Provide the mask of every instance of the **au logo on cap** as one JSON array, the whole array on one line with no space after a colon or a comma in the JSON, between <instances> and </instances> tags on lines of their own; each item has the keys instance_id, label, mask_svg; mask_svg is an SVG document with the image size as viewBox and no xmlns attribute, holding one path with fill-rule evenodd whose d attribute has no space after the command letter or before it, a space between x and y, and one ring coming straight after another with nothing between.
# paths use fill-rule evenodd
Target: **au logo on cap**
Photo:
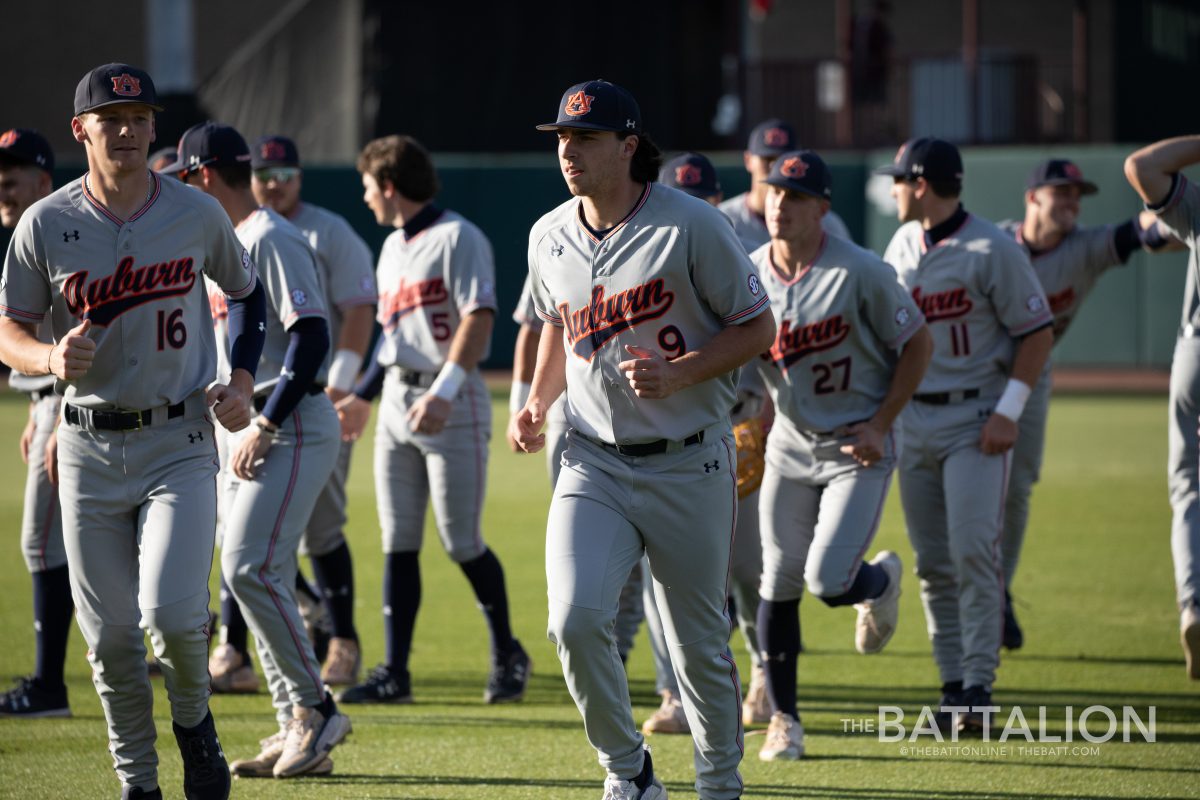
<instances>
[{"instance_id":1,"label":"au logo on cap","mask_svg":"<svg viewBox=\"0 0 1200 800\"><path fill-rule=\"evenodd\" d=\"M1070 162L1068 162L1063 165L1063 173L1069 178L1078 180L1082 180L1082 173L1078 166Z\"/></svg>"},{"instance_id":2,"label":"au logo on cap","mask_svg":"<svg viewBox=\"0 0 1200 800\"><path fill-rule=\"evenodd\" d=\"M777 127L773 127L764 132L763 140L766 145L772 147L787 147L789 140L787 131L782 128Z\"/></svg>"},{"instance_id":3,"label":"au logo on cap","mask_svg":"<svg viewBox=\"0 0 1200 800\"><path fill-rule=\"evenodd\" d=\"M564 111L571 116L581 116L590 112L592 102L595 96L587 95L582 89L569 97L564 105Z\"/></svg>"},{"instance_id":4,"label":"au logo on cap","mask_svg":"<svg viewBox=\"0 0 1200 800\"><path fill-rule=\"evenodd\" d=\"M262 144L261 149L261 155L264 161L278 160L282 160L286 158L286 151L284 147L281 143L274 141L267 141Z\"/></svg>"},{"instance_id":5,"label":"au logo on cap","mask_svg":"<svg viewBox=\"0 0 1200 800\"><path fill-rule=\"evenodd\" d=\"M809 166L801 157L793 157L786 160L781 166L780 171L785 177L797 179L803 178L807 173Z\"/></svg>"},{"instance_id":6,"label":"au logo on cap","mask_svg":"<svg viewBox=\"0 0 1200 800\"><path fill-rule=\"evenodd\" d=\"M19 135L15 129L11 129L0 135L0 148L6 148L10 147L17 142Z\"/></svg>"},{"instance_id":7,"label":"au logo on cap","mask_svg":"<svg viewBox=\"0 0 1200 800\"><path fill-rule=\"evenodd\" d=\"M120 75L111 77L113 93L120 96L131 97L139 96L142 92L139 79L127 73L123 73Z\"/></svg>"},{"instance_id":8,"label":"au logo on cap","mask_svg":"<svg viewBox=\"0 0 1200 800\"><path fill-rule=\"evenodd\" d=\"M694 186L700 183L701 179L700 169L696 165L690 164L685 164L680 166L676 167L675 177L676 183L682 186Z\"/></svg>"}]
</instances>

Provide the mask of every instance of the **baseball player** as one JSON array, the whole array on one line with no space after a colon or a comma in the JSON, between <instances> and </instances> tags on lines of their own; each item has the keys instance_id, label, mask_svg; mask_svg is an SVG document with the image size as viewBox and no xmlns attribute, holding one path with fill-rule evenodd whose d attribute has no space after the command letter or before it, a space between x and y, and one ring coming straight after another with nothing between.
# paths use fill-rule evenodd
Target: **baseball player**
<instances>
[{"instance_id":1,"label":"baseball player","mask_svg":"<svg viewBox=\"0 0 1200 800\"><path fill-rule=\"evenodd\" d=\"M107 64L89 71L77 85L71 127L75 139L85 145L89 171L30 208L18 224L7 253L0 295L0 360L28 375L54 374L64 399L58 438L59 491L73 598L108 726L110 745L124 798L159 798L152 700L141 627L148 629L167 684L175 735L183 758L185 798L227 798L231 781L208 705L208 579L215 530L217 465L212 416L230 431L250 424L250 397L262 342L265 304L252 262L218 203L147 169L146 156L154 137L154 112L160 110L151 76L127 64ZM232 346L230 380L205 390L217 367L204 275L227 292ZM48 316L56 342L50 346L37 340L35 326Z\"/></svg>"},{"instance_id":2,"label":"baseball player","mask_svg":"<svg viewBox=\"0 0 1200 800\"><path fill-rule=\"evenodd\" d=\"M383 332L367 373L338 408L343 417L343 435L356 440L370 416L370 401L382 390L382 408L376 431L375 454L376 493L385 555L384 604L387 662L374 669L365 682L342 692L340 700L347 703L412 702L408 663L421 589L419 563L426 508L431 500L442 545L466 576L485 615L491 635L491 669L484 694L485 703L515 702L523 697L531 669L529 657L511 631L504 575L499 559L483 540L481 524L490 433L490 398L477 366L488 354L496 304L492 249L482 232L462 216L434 203L439 181L431 158L420 144L408 136L388 136L368 143L357 161L365 189L364 200L380 224L396 227L383 246L376 275L381 292L378 316Z\"/></svg>"},{"instance_id":3,"label":"baseball player","mask_svg":"<svg viewBox=\"0 0 1200 800\"><path fill-rule=\"evenodd\" d=\"M1200 489L1198 476L1200 448L1197 432L1197 419L1200 414L1200 188L1181 173L1184 168L1200 162L1200 136L1194 135L1164 140L1133 153L1125 162L1125 176L1146 204L1172 234L1185 243L1190 251L1181 325L1172 363L1170 390L1171 408L1168 464L1173 520L1171 541L1180 618L1180 633L1188 677L1200 681Z\"/></svg>"},{"instance_id":4,"label":"baseball player","mask_svg":"<svg viewBox=\"0 0 1200 800\"><path fill-rule=\"evenodd\" d=\"M605 81L590 81L570 87L561 98L556 121L538 127L557 134L559 164L573 197L537 222L529 236L530 278L538 314L546 322L529 400L512 422L514 438L530 453L546 444L540 431L548 407L567 390L568 441L547 522L548 635L556 643L567 684L584 719L585 731L607 773L604 796L612 800L656 800L667 796L632 718L628 688L611 633L619 592L643 554L647 554L696 750L697 790L703 800L740 798L742 739L738 674L727 647L726 583L736 512L735 460L729 413L735 401L735 369L769 346L775 330L764 291L736 236L714 208L694 197L653 184L662 160L657 148L643 132L639 106L626 90Z\"/></svg>"},{"instance_id":5,"label":"baseball player","mask_svg":"<svg viewBox=\"0 0 1200 800\"><path fill-rule=\"evenodd\" d=\"M894 178L893 192L902 224L884 254L928 321L934 341L932 360L914 396L899 418L902 446L899 463L901 497L934 652L942 683L942 706L990 707L1002 633L1004 586L999 551L1007 478L1022 411L1053 344L1052 315L1025 251L998 227L967 212L959 201L963 170L961 157L955 145L935 138L916 138L901 146L893 163L875 171ZM985 723L981 712L938 711L934 719L941 729L978 730Z\"/></svg>"},{"instance_id":6,"label":"baseball player","mask_svg":"<svg viewBox=\"0 0 1200 800\"><path fill-rule=\"evenodd\" d=\"M745 169L750 176L751 184L748 191L723 201L718 207L730 219L747 252L753 252L771 239L765 221L766 180L775 159L784 152L794 151L799 148L794 127L781 119L768 119L754 128L750 135L747 148L743 155ZM828 233L847 240L852 239L843 220L832 210L823 217L822 226Z\"/></svg>"},{"instance_id":7,"label":"baseball player","mask_svg":"<svg viewBox=\"0 0 1200 800\"><path fill-rule=\"evenodd\" d=\"M266 340L259 371L280 377L269 394L255 396L255 424L231 439L224 490L227 494L221 560L223 580L233 593L258 644L257 648L274 702L280 730L264 740L257 757L232 763L235 776L288 778L307 773L331 771L328 754L351 730L350 718L340 713L320 678L319 667L292 592L299 541L321 487L329 480L339 446L340 428L334 408L324 392L329 341L324 292L314 254L303 235L272 210L258 206L251 191L250 151L241 135L230 126L207 122L189 128L179 142L179 160L169 168L184 182L218 199L250 254L265 285L268 303Z\"/></svg>"},{"instance_id":8,"label":"baseball player","mask_svg":"<svg viewBox=\"0 0 1200 800\"><path fill-rule=\"evenodd\" d=\"M1066 159L1049 159L1038 164L1030 174L1025 195L1025 218L1002 222L999 226L1024 246L1046 295L1054 320L1054 339L1059 342L1099 277L1110 268L1125 264L1134 250L1143 247L1152 251L1171 247L1176 240L1162 234L1152 213L1144 212L1117 225L1077 226L1081 196L1097 193L1097 186L1084 178L1078 166ZM1005 582L1005 618L1003 644L1008 649L1019 649L1025 640L1012 605L1010 592L1026 531L1031 493L1040 473L1051 390L1051 362L1048 358L1019 420L1019 434L1012 452L1012 463L1005 509L1002 547Z\"/></svg>"},{"instance_id":9,"label":"baseball player","mask_svg":"<svg viewBox=\"0 0 1200 800\"><path fill-rule=\"evenodd\" d=\"M20 544L32 580L36 655L35 673L18 680L15 688L0 696L0 716L41 717L67 717L71 715L63 671L73 609L66 555L64 548L57 489L50 477L55 465L45 452L58 420L61 398L55 394L53 376L29 377L15 371L10 374L10 387L30 396L29 417L20 439L20 450L27 469ZM17 128L0 133L0 226L13 229L28 207L51 192L54 155L49 143L37 131ZM45 343L52 341L44 324L38 334Z\"/></svg>"},{"instance_id":10,"label":"baseball player","mask_svg":"<svg viewBox=\"0 0 1200 800\"><path fill-rule=\"evenodd\" d=\"M919 385L934 343L920 311L896 280L895 272L875 255L823 230L821 223L832 197L831 174L822 159L810 150L782 154L771 167L766 204L771 242L751 255L771 299L778 331L768 359L757 361L777 412L769 439L760 503L763 549L762 603L758 606L760 638L771 697L776 707L759 757L763 760L796 760L804 754L803 729L796 709L799 603L805 585L829 607L857 606L855 646L862 653L878 653L892 637L897 622L902 568L898 554L883 550L869 564L861 560L877 531L897 454L891 425Z\"/></svg>"}]
</instances>

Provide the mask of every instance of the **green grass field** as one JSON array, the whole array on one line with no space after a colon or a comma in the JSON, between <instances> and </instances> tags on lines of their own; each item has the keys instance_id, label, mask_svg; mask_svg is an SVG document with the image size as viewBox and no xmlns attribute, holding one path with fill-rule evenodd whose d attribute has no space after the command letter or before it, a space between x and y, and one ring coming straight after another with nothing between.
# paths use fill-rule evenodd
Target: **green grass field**
<instances>
[{"instance_id":1,"label":"green grass field","mask_svg":"<svg viewBox=\"0 0 1200 800\"><path fill-rule=\"evenodd\" d=\"M867 658L852 652L853 612L808 600L801 605L807 653L801 659L800 690L809 757L798 763L760 763L761 733L746 736L745 798L903 798L907 799L1200 797L1200 685L1185 678L1174 603L1165 476L1166 398L1064 397L1052 405L1046 466L1035 498L1031 531L1015 591L1026 636L1025 650L1004 657L994 699L1003 707L1019 704L1034 718L1037 706L1048 706L1048 733L1063 733L1064 706L1135 706L1143 718L1155 706L1157 742L1078 743L1099 752L1022 754L1023 740L1008 741L1007 752L905 753L906 743L880 743L873 734L843 732L844 720L875 719L878 705L901 705L912 719L919 707L937 700L937 682L915 581L906 575L899 632L885 653ZM336 753L333 777L287 781L235 781L234 797L290 798L599 799L603 776L563 682L555 653L545 637L544 521L549 492L542 458L511 455L500 436L503 401L497 403L485 531L507 572L516 630L535 661L530 690L523 704L490 708L480 702L488 663L485 626L465 580L429 531L423 556L424 598L412 661L416 705L349 708L356 732ZM106 732L78 633L70 645L67 674L74 719L38 721L0 720L0 797L103 798L119 794L106 747ZM21 397L0 396L0 441L4 446L0 515L8 539L0 563L0 677L25 675L33 664L29 580L17 547L24 471L16 447L25 407ZM348 536L356 558L359 626L368 667L384 656L379 601L382 571L367 440L355 455ZM250 756L274 725L266 694L249 697L214 696L212 708L229 758ZM657 770L674 798L695 797L690 738L651 736ZM155 689L165 796L180 797L181 771L161 683ZM631 689L639 723L658 705L644 632L630 658ZM912 557L894 491L876 544L898 550L909 567Z\"/></svg>"}]
</instances>

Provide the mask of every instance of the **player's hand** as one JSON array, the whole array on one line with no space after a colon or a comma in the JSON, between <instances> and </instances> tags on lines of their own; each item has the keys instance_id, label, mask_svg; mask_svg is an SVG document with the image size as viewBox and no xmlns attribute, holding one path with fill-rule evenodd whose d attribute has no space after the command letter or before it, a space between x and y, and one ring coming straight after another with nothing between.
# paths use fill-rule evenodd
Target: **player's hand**
<instances>
[{"instance_id":1,"label":"player's hand","mask_svg":"<svg viewBox=\"0 0 1200 800\"><path fill-rule=\"evenodd\" d=\"M268 434L255 425L239 441L230 459L230 465L235 476L242 480L252 480L255 476L273 442L273 437Z\"/></svg>"},{"instance_id":2,"label":"player's hand","mask_svg":"<svg viewBox=\"0 0 1200 800\"><path fill-rule=\"evenodd\" d=\"M453 408L451 401L437 396L430 392L426 393L417 399L407 413L406 419L411 430L415 433L430 435L436 435L443 430Z\"/></svg>"},{"instance_id":3,"label":"player's hand","mask_svg":"<svg viewBox=\"0 0 1200 800\"><path fill-rule=\"evenodd\" d=\"M60 341L53 345L49 355L48 366L54 376L63 380L75 380L87 374L95 359L96 343L86 336L92 326L91 319L86 319L78 325L70 330Z\"/></svg>"},{"instance_id":4,"label":"player's hand","mask_svg":"<svg viewBox=\"0 0 1200 800\"><path fill-rule=\"evenodd\" d=\"M215 384L206 391L206 405L212 407L217 420L229 432L237 432L247 427L252 417L251 394L232 380L230 384Z\"/></svg>"},{"instance_id":5,"label":"player's hand","mask_svg":"<svg viewBox=\"0 0 1200 800\"><path fill-rule=\"evenodd\" d=\"M357 441L361 436L370 418L371 403L354 394L350 394L335 404L341 426L342 436L343 441Z\"/></svg>"},{"instance_id":6,"label":"player's hand","mask_svg":"<svg viewBox=\"0 0 1200 800\"><path fill-rule=\"evenodd\" d=\"M335 406L342 400L346 398L350 393L346 391L332 387L326 387L325 390L326 395Z\"/></svg>"},{"instance_id":7,"label":"player's hand","mask_svg":"<svg viewBox=\"0 0 1200 800\"><path fill-rule=\"evenodd\" d=\"M886 431L881 430L873 421L866 421L847 426L846 433L854 436L854 440L850 443L841 447L840 452L850 456L864 467L869 467L884 457L886 451L885 446Z\"/></svg>"},{"instance_id":8,"label":"player's hand","mask_svg":"<svg viewBox=\"0 0 1200 800\"><path fill-rule=\"evenodd\" d=\"M58 486L57 453L57 429L50 434L48 438L43 451L44 465L48 480L52 486Z\"/></svg>"},{"instance_id":9,"label":"player's hand","mask_svg":"<svg viewBox=\"0 0 1200 800\"><path fill-rule=\"evenodd\" d=\"M618 368L625 374L630 386L638 397L653 399L662 399L670 396L681 388L678 384L678 368L659 354L649 349L631 345L626 345L624 350L635 358L618 363Z\"/></svg>"},{"instance_id":10,"label":"player's hand","mask_svg":"<svg viewBox=\"0 0 1200 800\"><path fill-rule=\"evenodd\" d=\"M540 401L532 399L520 411L511 416L507 433L508 438L513 442L523 451L530 454L539 452L545 445L545 436L541 433L545 420L545 413Z\"/></svg>"},{"instance_id":11,"label":"player's hand","mask_svg":"<svg viewBox=\"0 0 1200 800\"><path fill-rule=\"evenodd\" d=\"M995 455L1005 453L1015 445L1018 433L1018 426L1016 422L1001 414L992 413L982 428L980 439L980 449L986 455Z\"/></svg>"},{"instance_id":12,"label":"player's hand","mask_svg":"<svg viewBox=\"0 0 1200 800\"><path fill-rule=\"evenodd\" d=\"M22 459L25 464L29 464L29 451L36 428L35 415L36 404L31 404L29 417L20 437L19 446Z\"/></svg>"}]
</instances>

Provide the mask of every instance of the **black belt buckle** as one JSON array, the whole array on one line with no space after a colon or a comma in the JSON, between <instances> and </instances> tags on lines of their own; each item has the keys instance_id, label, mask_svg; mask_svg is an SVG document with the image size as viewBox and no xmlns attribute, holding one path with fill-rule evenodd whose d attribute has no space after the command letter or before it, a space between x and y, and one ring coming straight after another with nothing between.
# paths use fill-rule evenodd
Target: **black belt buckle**
<instances>
[{"instance_id":1,"label":"black belt buckle","mask_svg":"<svg viewBox=\"0 0 1200 800\"><path fill-rule=\"evenodd\" d=\"M931 405L948 405L952 403L962 402L980 397L980 390L976 388L950 392L914 394L913 399L919 402Z\"/></svg>"},{"instance_id":2,"label":"black belt buckle","mask_svg":"<svg viewBox=\"0 0 1200 800\"><path fill-rule=\"evenodd\" d=\"M398 377L401 382L407 385L422 388L429 388L433 383L436 378L436 373L429 373L406 369L407 368L398 368Z\"/></svg>"},{"instance_id":3,"label":"black belt buckle","mask_svg":"<svg viewBox=\"0 0 1200 800\"><path fill-rule=\"evenodd\" d=\"M122 432L139 431L152 422L152 409L146 409L126 412L98 410L91 412L92 425L95 429ZM64 413L65 420L71 424L80 425L80 416L79 409L73 405L67 404ZM183 416L185 412L185 403L181 402L167 407L167 418L172 419Z\"/></svg>"}]
</instances>

